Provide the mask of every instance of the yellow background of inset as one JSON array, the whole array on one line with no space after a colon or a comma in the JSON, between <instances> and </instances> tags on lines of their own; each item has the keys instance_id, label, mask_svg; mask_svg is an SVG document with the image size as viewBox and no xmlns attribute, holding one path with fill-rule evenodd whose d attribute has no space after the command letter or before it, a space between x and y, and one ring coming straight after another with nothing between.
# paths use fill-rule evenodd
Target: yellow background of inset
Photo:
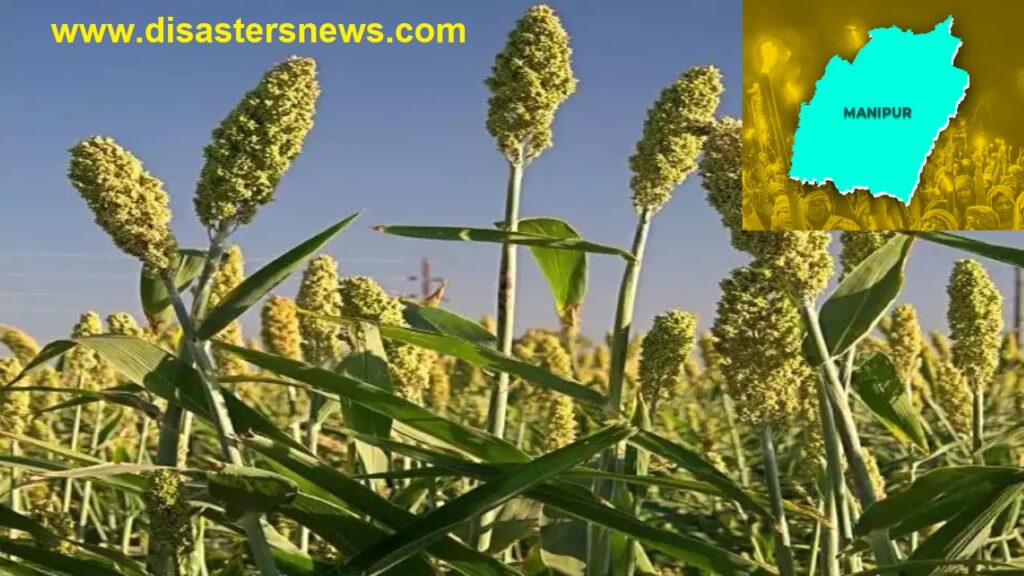
<instances>
[{"instance_id":1,"label":"yellow background of inset","mask_svg":"<svg viewBox=\"0 0 1024 576\"><path fill-rule=\"evenodd\" d=\"M744 229L782 229L805 228L836 229L1022 229L1024 223L1024 2L1004 0L746 0L743 5L744 164ZM809 101L828 61L836 54L850 61L868 38L868 30L895 25L919 33L930 31L950 14L954 16L953 34L964 42L953 64L969 72L970 86L955 121L945 130L926 165L909 207L891 197L873 198L867 190L841 196L832 184L821 186L802 185L786 176L800 103ZM961 195L955 194L958 174L982 184L969 215L965 205L971 202L961 177ZM982 176L963 160L974 161L980 151L984 159ZM1000 188L989 197L990 189L999 183L1009 185L1012 195ZM955 160L939 152L960 149ZM1013 197L1013 214L1007 213L1007 198ZM830 210L830 216L823 219L823 210Z\"/></svg>"}]
</instances>

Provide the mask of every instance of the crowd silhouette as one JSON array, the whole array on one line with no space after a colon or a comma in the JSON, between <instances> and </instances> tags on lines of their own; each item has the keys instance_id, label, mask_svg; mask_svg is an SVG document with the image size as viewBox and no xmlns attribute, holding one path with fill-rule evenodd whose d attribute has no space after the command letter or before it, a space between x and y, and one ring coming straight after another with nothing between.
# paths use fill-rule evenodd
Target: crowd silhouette
<instances>
[{"instance_id":1,"label":"crowd silhouette","mask_svg":"<svg viewBox=\"0 0 1024 576\"><path fill-rule=\"evenodd\" d=\"M823 186L804 185L787 177L786 159L776 152L776 147L749 142L744 151L743 194L743 227L748 230L787 230L796 229L843 230L1024 230L1024 147L1010 145L1002 138L990 138L961 119L956 119L940 136L922 171L920 180L909 206L892 197L874 197L866 189L842 195L830 184Z\"/></svg>"}]
</instances>

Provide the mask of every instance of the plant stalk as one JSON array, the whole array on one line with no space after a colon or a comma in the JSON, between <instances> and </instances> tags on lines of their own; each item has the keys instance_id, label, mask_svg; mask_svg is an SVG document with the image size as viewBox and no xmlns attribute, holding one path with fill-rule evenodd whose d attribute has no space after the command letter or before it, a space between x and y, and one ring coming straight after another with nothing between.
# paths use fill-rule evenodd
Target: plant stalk
<instances>
[{"instance_id":1,"label":"plant stalk","mask_svg":"<svg viewBox=\"0 0 1024 576\"><path fill-rule=\"evenodd\" d=\"M87 479L83 484L82 507L79 519L78 526L79 537L84 539L85 531L88 524L88 511L92 493L92 481ZM100 434L104 419L105 405L105 401L98 401L96 408L96 413L90 440L90 445L88 454L94 455L99 446Z\"/></svg>"},{"instance_id":2,"label":"plant stalk","mask_svg":"<svg viewBox=\"0 0 1024 576\"><path fill-rule=\"evenodd\" d=\"M973 391L972 430L972 459L974 464L979 465L984 465L984 455L982 451L984 428L984 387L974 382Z\"/></svg>"},{"instance_id":3,"label":"plant stalk","mask_svg":"<svg viewBox=\"0 0 1024 576\"><path fill-rule=\"evenodd\" d=\"M795 565L793 551L784 506L784 500L782 495L779 470L772 435L772 429L770 425L765 425L761 432L761 447L767 487L773 516L775 517L774 529L775 533L775 551L776 561L781 576L795 576Z\"/></svg>"},{"instance_id":4,"label":"plant stalk","mask_svg":"<svg viewBox=\"0 0 1024 576\"><path fill-rule=\"evenodd\" d=\"M845 508L845 485L842 472L842 457L840 451L840 444L831 407L828 402L823 382L819 379L817 388L818 396L818 403L826 456L825 481L822 492L826 518L830 521L830 526L821 526L823 541L822 551L823 557L823 575L832 576L840 574L838 560L838 556L841 546L839 532L839 507Z\"/></svg>"},{"instance_id":5,"label":"plant stalk","mask_svg":"<svg viewBox=\"0 0 1024 576\"><path fill-rule=\"evenodd\" d=\"M609 374L609 396L606 413L612 416L622 414L625 391L625 372L637 290L648 236L653 215L652 210L644 209L639 214L631 251L633 258L626 265L620 287L614 327L612 334ZM588 574L603 575L608 569L611 559L611 546L610 535L607 530L591 525L588 536ZM623 442L602 453L601 470L608 472L619 472L622 464L620 456L624 448ZM596 493L609 502L616 487L614 481L596 481Z\"/></svg>"},{"instance_id":6,"label":"plant stalk","mask_svg":"<svg viewBox=\"0 0 1024 576\"><path fill-rule=\"evenodd\" d=\"M81 424L83 413L83 406L80 404L75 407L75 414L73 420L70 443L70 450L77 450L78 442L78 438L80 434ZM64 484L64 489L61 510L65 514L69 512L73 493L73 478L68 478ZM77 388L81 389L83 382L83 374L77 374Z\"/></svg>"},{"instance_id":7,"label":"plant stalk","mask_svg":"<svg viewBox=\"0 0 1024 576\"><path fill-rule=\"evenodd\" d=\"M243 455L235 442L236 434L219 385L216 380L213 363L209 353L209 344L198 339L193 321L185 307L172 278L165 276L164 281L174 309L183 330L183 338L188 356L193 362L202 383L205 397L209 406L222 457L233 465L244 465ZM240 519L239 523L245 532L256 565L262 576L278 576L278 571L267 540L258 516L249 514ZM223 243L223 236L219 232L211 243L210 257L204 267L205 281L199 284L196 297L205 300L209 298L208 282L213 273L205 274L215 252L214 247ZM195 305L195 317L200 319L205 312L205 302Z\"/></svg>"},{"instance_id":8,"label":"plant stalk","mask_svg":"<svg viewBox=\"0 0 1024 576\"><path fill-rule=\"evenodd\" d=\"M877 499L863 455L858 431L834 362L830 354L820 326L817 310L812 302L805 302L802 307L805 318L820 357L824 359L823 368L826 376L824 387L836 421L836 425L845 454L853 473L854 483L863 509L874 503ZM895 547L885 530L871 533L868 538L879 566L890 566L896 564L898 556Z\"/></svg>"},{"instance_id":9,"label":"plant stalk","mask_svg":"<svg viewBox=\"0 0 1024 576\"><path fill-rule=\"evenodd\" d=\"M735 411L731 397L723 391L721 398L722 398L723 407L730 432L730 439L739 473L741 486L745 488L749 487L750 482L749 471L747 465L741 436L739 426L736 420Z\"/></svg>"},{"instance_id":10,"label":"plant stalk","mask_svg":"<svg viewBox=\"0 0 1024 576\"><path fill-rule=\"evenodd\" d=\"M511 356L513 339L516 295L517 257L517 246L505 241L502 245L498 283L497 336L499 352ZM505 437L510 379L509 373L500 372L492 385L489 403L487 424L489 432L500 439ZM525 165L523 158L524 150L520 148L518 161L510 161L503 229L507 232L516 232L518 227L521 191ZM490 547L491 535L491 525L496 517L497 510L483 514L477 527L476 549L484 552Z\"/></svg>"},{"instance_id":11,"label":"plant stalk","mask_svg":"<svg viewBox=\"0 0 1024 576\"><path fill-rule=\"evenodd\" d=\"M143 416L141 426L135 461L137 465L144 464L145 458L146 446L150 428L150 420L148 416ZM121 547L122 552L126 554L130 553L130 547L131 539L134 527L134 522L138 514L130 514L126 518L122 528Z\"/></svg>"}]
</instances>

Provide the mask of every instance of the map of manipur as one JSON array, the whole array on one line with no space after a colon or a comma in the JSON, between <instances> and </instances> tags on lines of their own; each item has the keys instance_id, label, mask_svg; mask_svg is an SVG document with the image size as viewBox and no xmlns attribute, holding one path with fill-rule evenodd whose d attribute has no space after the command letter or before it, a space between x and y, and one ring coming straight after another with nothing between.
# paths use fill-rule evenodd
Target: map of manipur
<instances>
[{"instance_id":1,"label":"map of manipur","mask_svg":"<svg viewBox=\"0 0 1024 576\"><path fill-rule=\"evenodd\" d=\"M952 64L963 42L952 34L953 16L949 17L926 33L918 34L895 27L871 29L868 41L850 63L837 55L829 61L810 101L801 105L792 150L790 178L812 184L822 184L831 181L842 194L865 188L874 196L892 196L909 205L927 159L939 135L956 115L969 85L969 73Z\"/></svg>"}]
</instances>

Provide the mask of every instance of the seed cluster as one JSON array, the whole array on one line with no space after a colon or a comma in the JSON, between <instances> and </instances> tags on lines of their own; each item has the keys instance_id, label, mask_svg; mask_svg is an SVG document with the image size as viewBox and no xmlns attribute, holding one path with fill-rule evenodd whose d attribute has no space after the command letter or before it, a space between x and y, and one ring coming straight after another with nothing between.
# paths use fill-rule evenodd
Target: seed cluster
<instances>
[{"instance_id":1,"label":"seed cluster","mask_svg":"<svg viewBox=\"0 0 1024 576\"><path fill-rule=\"evenodd\" d=\"M720 70L712 66L691 68L662 91L657 101L649 111L643 129L643 133L629 162L633 175L630 183L634 207L639 212L646 210L656 212L670 199L672 191L697 168L697 160L719 104L723 88Z\"/></svg>"},{"instance_id":2,"label":"seed cluster","mask_svg":"<svg viewBox=\"0 0 1024 576\"><path fill-rule=\"evenodd\" d=\"M972 386L984 387L990 383L998 365L1003 326L1002 311L1002 297L986 271L979 263L973 260L961 260L955 263L947 288L949 299L947 318L953 343L952 352L954 363L965 375Z\"/></svg>"},{"instance_id":3,"label":"seed cluster","mask_svg":"<svg viewBox=\"0 0 1024 576\"><path fill-rule=\"evenodd\" d=\"M557 108L575 91L577 81L573 74L571 63L572 52L568 36L555 12L548 6L540 5L529 8L508 36L506 47L495 58L491 75L485 82L491 93L488 103L487 130L497 141L499 150L512 163L528 163L552 145L552 125Z\"/></svg>"},{"instance_id":4,"label":"seed cluster","mask_svg":"<svg viewBox=\"0 0 1024 576\"><path fill-rule=\"evenodd\" d=\"M642 340L642 349L638 372L640 390L651 411L655 409L659 403L682 388L686 363L693 349L696 324L696 316L676 309L655 317L651 328Z\"/></svg>"},{"instance_id":5,"label":"seed cluster","mask_svg":"<svg viewBox=\"0 0 1024 576\"><path fill-rule=\"evenodd\" d=\"M298 360L302 358L301 340L298 315L295 301L285 296L273 295L265 303L261 312L261 335L263 347L267 352L290 359Z\"/></svg>"},{"instance_id":6,"label":"seed cluster","mask_svg":"<svg viewBox=\"0 0 1024 576\"><path fill-rule=\"evenodd\" d=\"M70 150L69 179L94 214L96 223L107 232L117 247L158 271L170 268L178 245L170 229L171 214L168 195L164 190L162 182L145 171L141 161L110 138L97 136L82 140Z\"/></svg>"},{"instance_id":7,"label":"seed cluster","mask_svg":"<svg viewBox=\"0 0 1024 576\"><path fill-rule=\"evenodd\" d=\"M754 268L738 268L720 284L722 291L712 332L716 340L715 348L723 358L722 371L728 390L735 400L739 417L756 427L783 423L801 411L813 383L813 373L804 360L801 351L802 333L800 316L788 297L773 288L775 284L768 271Z\"/></svg>"},{"instance_id":8,"label":"seed cluster","mask_svg":"<svg viewBox=\"0 0 1024 576\"><path fill-rule=\"evenodd\" d=\"M197 185L194 203L200 221L211 230L225 224L245 224L251 221L259 207L271 201L279 181L301 150L306 136L312 127L315 107L320 90L316 77L316 65L313 59L293 57L270 69L255 88L249 91L213 132L212 141L204 150L205 162Z\"/></svg>"}]
</instances>

